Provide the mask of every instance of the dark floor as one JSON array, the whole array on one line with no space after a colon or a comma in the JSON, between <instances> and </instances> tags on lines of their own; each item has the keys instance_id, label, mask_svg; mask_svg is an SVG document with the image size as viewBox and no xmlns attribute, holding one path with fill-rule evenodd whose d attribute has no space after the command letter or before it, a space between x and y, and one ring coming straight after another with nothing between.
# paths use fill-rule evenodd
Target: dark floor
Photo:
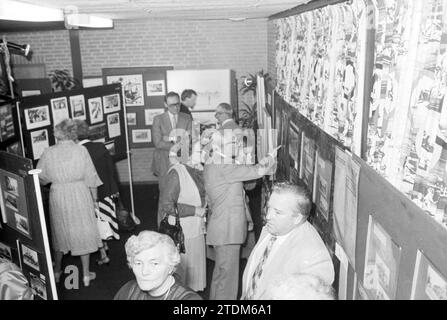
<instances>
[{"instance_id":1,"label":"dark floor","mask_svg":"<svg viewBox=\"0 0 447 320\"><path fill-rule=\"evenodd\" d=\"M134 186L134 198L136 215L140 218L141 224L131 233L120 233L121 238L119 241L113 240L108 242L110 262L109 266L97 266L95 262L99 257L99 253L91 254L91 271L96 272L97 277L86 289L83 285L80 279L79 289L65 289L63 276L58 286L59 299L68 300L107 300L112 299L121 286L130 280L134 278L132 271L128 268L124 248L124 244L130 236L144 230L156 230L156 217L158 197L158 185L154 184L142 184ZM214 264L212 260L207 260L207 287L204 291L198 293L206 300L209 295L209 285L211 281L212 271ZM74 257L66 255L63 261L63 266L76 265L82 271L79 257ZM120 191L125 206L130 209L129 198L129 185L122 187ZM246 263L246 259L241 259L240 278ZM259 202L255 197L251 204L256 207ZM260 228L257 225L256 233L258 236Z\"/></svg>"}]
</instances>

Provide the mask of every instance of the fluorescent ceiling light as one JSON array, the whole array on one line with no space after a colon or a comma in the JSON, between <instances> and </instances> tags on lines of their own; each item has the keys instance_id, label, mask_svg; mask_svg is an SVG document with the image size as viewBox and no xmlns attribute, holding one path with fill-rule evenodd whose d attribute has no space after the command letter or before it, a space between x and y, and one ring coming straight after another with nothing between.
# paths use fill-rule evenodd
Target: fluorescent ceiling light
<instances>
[{"instance_id":1,"label":"fluorescent ceiling light","mask_svg":"<svg viewBox=\"0 0 447 320\"><path fill-rule=\"evenodd\" d=\"M50 21L63 21L64 19L63 11L59 9L50 8L16 1L4 0L0 0L0 19L6 20L23 21L37 22Z\"/></svg>"},{"instance_id":2,"label":"fluorescent ceiling light","mask_svg":"<svg viewBox=\"0 0 447 320\"><path fill-rule=\"evenodd\" d=\"M96 28L112 28L113 26L113 20L111 19L94 16L86 14L67 14L66 17L66 25L69 26L79 27Z\"/></svg>"}]
</instances>

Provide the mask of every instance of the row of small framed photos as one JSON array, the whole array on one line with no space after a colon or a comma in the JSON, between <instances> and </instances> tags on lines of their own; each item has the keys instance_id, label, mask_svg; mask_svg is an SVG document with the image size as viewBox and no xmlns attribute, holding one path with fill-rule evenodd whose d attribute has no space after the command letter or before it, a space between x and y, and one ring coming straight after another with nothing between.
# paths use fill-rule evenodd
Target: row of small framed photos
<instances>
[{"instance_id":1,"label":"row of small framed photos","mask_svg":"<svg viewBox=\"0 0 447 320\"><path fill-rule=\"evenodd\" d=\"M51 99L50 102L54 125L65 119L70 118L70 113L73 119L87 120L87 112L88 112L91 124L98 123L104 121L104 115L122 110L121 109L120 97L118 93L89 99L87 100L88 110L86 108L84 95L69 96L70 105L70 109L68 104L67 97L62 97ZM30 108L24 110L26 129L29 130L45 127L51 125L50 114L50 109L48 105L43 105Z\"/></svg>"},{"instance_id":2,"label":"row of small framed photos","mask_svg":"<svg viewBox=\"0 0 447 320\"><path fill-rule=\"evenodd\" d=\"M150 126L153 124L153 119L154 121L155 116L162 114L166 111L162 108L158 108L156 109L146 109L144 110L145 114L145 125ZM127 125L132 126L137 126L137 113L133 112L127 112Z\"/></svg>"}]
</instances>

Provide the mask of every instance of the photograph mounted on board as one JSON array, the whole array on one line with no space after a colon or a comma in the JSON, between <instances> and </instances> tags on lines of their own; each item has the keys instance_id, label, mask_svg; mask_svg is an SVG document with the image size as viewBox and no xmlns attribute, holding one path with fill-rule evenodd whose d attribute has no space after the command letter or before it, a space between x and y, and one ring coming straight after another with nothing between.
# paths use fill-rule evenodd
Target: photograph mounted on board
<instances>
[{"instance_id":1,"label":"photograph mounted on board","mask_svg":"<svg viewBox=\"0 0 447 320\"><path fill-rule=\"evenodd\" d=\"M132 142L135 143L150 143L151 141L151 130L147 129L134 129L136 130L132 130Z\"/></svg>"},{"instance_id":2,"label":"photograph mounted on board","mask_svg":"<svg viewBox=\"0 0 447 320\"><path fill-rule=\"evenodd\" d=\"M136 113L128 113L126 114L127 118L127 125L132 126L136 126L137 124L137 120Z\"/></svg>"},{"instance_id":3,"label":"photograph mounted on board","mask_svg":"<svg viewBox=\"0 0 447 320\"><path fill-rule=\"evenodd\" d=\"M41 274L40 277L32 273L29 273L30 277L30 285L35 295L39 297L44 300L48 300L47 299L46 283L45 276Z\"/></svg>"},{"instance_id":4,"label":"photograph mounted on board","mask_svg":"<svg viewBox=\"0 0 447 320\"><path fill-rule=\"evenodd\" d=\"M22 262L26 265L40 272L40 268L38 255L37 251L34 250L27 246L23 244L21 244Z\"/></svg>"},{"instance_id":5,"label":"photograph mounted on board","mask_svg":"<svg viewBox=\"0 0 447 320\"><path fill-rule=\"evenodd\" d=\"M30 133L31 137L32 148L33 154L33 159L36 160L40 159L41 156L44 150L49 147L48 133L47 129L44 129L40 130L34 131Z\"/></svg>"},{"instance_id":6,"label":"photograph mounted on board","mask_svg":"<svg viewBox=\"0 0 447 320\"><path fill-rule=\"evenodd\" d=\"M117 83L121 83L124 91L124 98L125 106L144 106L143 80L142 74L136 74L134 75L127 75L111 76L107 76L107 84Z\"/></svg>"},{"instance_id":7,"label":"photograph mounted on board","mask_svg":"<svg viewBox=\"0 0 447 320\"><path fill-rule=\"evenodd\" d=\"M12 261L12 254L11 247L10 247L5 244L1 242L0 243L0 258L4 258L10 261Z\"/></svg>"},{"instance_id":8,"label":"photograph mounted on board","mask_svg":"<svg viewBox=\"0 0 447 320\"><path fill-rule=\"evenodd\" d=\"M43 105L45 106L40 106L27 109L24 110L26 129L29 130L37 128L45 127L46 126L50 126L51 122L50 121L49 106L47 105Z\"/></svg>"},{"instance_id":9,"label":"photograph mounted on board","mask_svg":"<svg viewBox=\"0 0 447 320\"><path fill-rule=\"evenodd\" d=\"M415 273L414 273L411 297L412 300L447 300L447 277L441 273L429 259L424 255L422 251L418 250L416 260Z\"/></svg>"},{"instance_id":10,"label":"photograph mounted on board","mask_svg":"<svg viewBox=\"0 0 447 320\"><path fill-rule=\"evenodd\" d=\"M12 112L13 108L11 103L6 105L0 106L0 142L5 141L9 139L14 137L15 135L14 121Z\"/></svg>"},{"instance_id":11,"label":"photograph mounted on board","mask_svg":"<svg viewBox=\"0 0 447 320\"><path fill-rule=\"evenodd\" d=\"M73 119L86 120L86 112L84 95L78 95L74 96L70 96L69 98L71 109Z\"/></svg>"},{"instance_id":12,"label":"photograph mounted on board","mask_svg":"<svg viewBox=\"0 0 447 320\"><path fill-rule=\"evenodd\" d=\"M145 109L145 125L152 125L155 117L156 116L164 113L164 109Z\"/></svg>"},{"instance_id":13,"label":"photograph mounted on board","mask_svg":"<svg viewBox=\"0 0 447 320\"><path fill-rule=\"evenodd\" d=\"M163 80L155 80L153 81L146 81L146 86L147 96L163 96L166 94L165 85L165 81Z\"/></svg>"},{"instance_id":14,"label":"photograph mounted on board","mask_svg":"<svg viewBox=\"0 0 447 320\"><path fill-rule=\"evenodd\" d=\"M68 107L67 98L65 97L59 97L61 98L50 99L53 117L53 126L55 126L64 120L70 118Z\"/></svg>"},{"instance_id":15,"label":"photograph mounted on board","mask_svg":"<svg viewBox=\"0 0 447 320\"><path fill-rule=\"evenodd\" d=\"M371 215L369 219L367 239L367 245L365 259L365 265L363 279L364 287L369 297L374 300L396 300L396 294L399 266L400 262L401 248L393 241L391 237Z\"/></svg>"},{"instance_id":16,"label":"photograph mounted on board","mask_svg":"<svg viewBox=\"0 0 447 320\"><path fill-rule=\"evenodd\" d=\"M104 114L106 114L119 111L121 110L120 103L120 97L118 93L117 93L115 94L114 94L103 96L103 100Z\"/></svg>"},{"instance_id":17,"label":"photograph mounted on board","mask_svg":"<svg viewBox=\"0 0 447 320\"><path fill-rule=\"evenodd\" d=\"M90 123L93 124L104 121L103 120L103 111L101 97L98 97L94 98L88 99L88 104L90 119Z\"/></svg>"},{"instance_id":18,"label":"photograph mounted on board","mask_svg":"<svg viewBox=\"0 0 447 320\"><path fill-rule=\"evenodd\" d=\"M107 115L107 122L109 138L113 138L121 135L120 118L120 117L119 113L115 113L113 114Z\"/></svg>"}]
</instances>

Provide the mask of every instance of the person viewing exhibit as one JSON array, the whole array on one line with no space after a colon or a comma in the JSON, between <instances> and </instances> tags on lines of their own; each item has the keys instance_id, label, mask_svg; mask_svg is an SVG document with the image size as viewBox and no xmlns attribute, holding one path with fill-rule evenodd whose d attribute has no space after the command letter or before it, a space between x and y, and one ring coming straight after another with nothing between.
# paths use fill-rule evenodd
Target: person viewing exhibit
<instances>
[{"instance_id":1,"label":"person viewing exhibit","mask_svg":"<svg viewBox=\"0 0 447 320\"><path fill-rule=\"evenodd\" d=\"M447 99L447 0L310 0L174 1L69 1L5 0L0 1L0 222L0 260L5 269L0 297L44 300L205 300L202 306L215 304L214 300L233 301L230 305L250 306L250 315L267 300L447 300ZM163 308L167 318L183 313ZM289 309L276 308L272 301L272 313ZM191 305L179 302L187 311Z\"/></svg>"}]
</instances>

